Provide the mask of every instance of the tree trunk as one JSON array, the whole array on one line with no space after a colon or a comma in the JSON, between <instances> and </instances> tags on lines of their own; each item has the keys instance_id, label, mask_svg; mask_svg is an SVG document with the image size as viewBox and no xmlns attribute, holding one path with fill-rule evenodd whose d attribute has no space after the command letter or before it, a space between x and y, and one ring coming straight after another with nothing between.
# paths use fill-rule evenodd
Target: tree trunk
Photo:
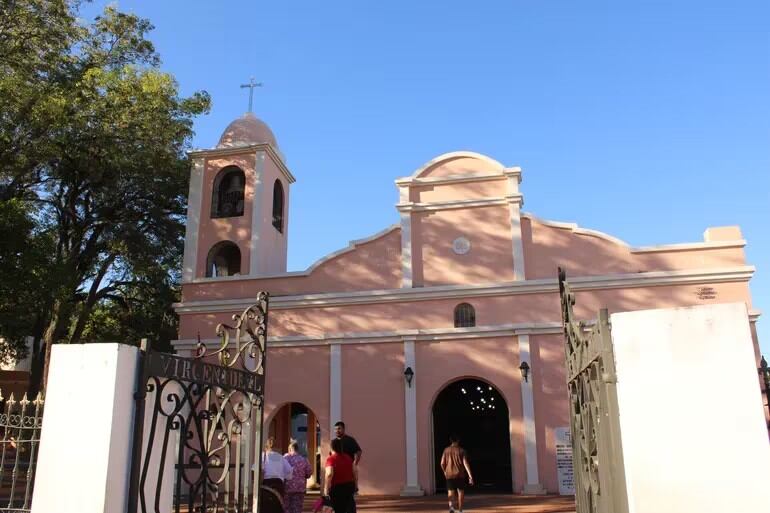
<instances>
[{"instance_id":1,"label":"tree trunk","mask_svg":"<svg viewBox=\"0 0 770 513\"><path fill-rule=\"evenodd\" d=\"M90 317L93 310L94 303L89 300L84 304L82 309L79 312L78 317L71 335L70 336L69 343L79 343L87 322Z\"/></svg>"},{"instance_id":2,"label":"tree trunk","mask_svg":"<svg viewBox=\"0 0 770 513\"><path fill-rule=\"evenodd\" d=\"M29 389L29 397L36 397L37 393L42 389L42 381L44 362L44 346L42 346L42 336L36 334L33 343L31 359Z\"/></svg>"},{"instance_id":3,"label":"tree trunk","mask_svg":"<svg viewBox=\"0 0 770 513\"><path fill-rule=\"evenodd\" d=\"M76 323L69 340L70 343L78 343L83 332L86 324L91 315L94 306L104 294L107 290L99 291L101 283L115 260L116 256L110 256L102 262L99 270L93 280L90 287L88 295L82 309L79 313Z\"/></svg>"},{"instance_id":4,"label":"tree trunk","mask_svg":"<svg viewBox=\"0 0 770 513\"><path fill-rule=\"evenodd\" d=\"M44 352L42 376L42 390L45 391L47 387L47 381L50 363L52 345L63 338L70 316L71 305L66 301L61 299L56 299L53 305L51 313L51 318L44 333L42 342L44 348Z\"/></svg>"},{"instance_id":5,"label":"tree trunk","mask_svg":"<svg viewBox=\"0 0 770 513\"><path fill-rule=\"evenodd\" d=\"M51 306L47 304L42 311L38 313L36 319L33 330L33 342L32 347L29 389L29 397L36 397L42 386L42 382L44 358L44 351L43 338L45 326L45 321Z\"/></svg>"}]
</instances>

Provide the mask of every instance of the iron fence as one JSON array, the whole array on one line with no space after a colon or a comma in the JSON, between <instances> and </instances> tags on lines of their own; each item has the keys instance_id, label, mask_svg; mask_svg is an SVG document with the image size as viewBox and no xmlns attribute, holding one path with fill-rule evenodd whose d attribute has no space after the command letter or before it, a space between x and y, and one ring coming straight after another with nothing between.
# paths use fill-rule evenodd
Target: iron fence
<instances>
[{"instance_id":1,"label":"iron fence","mask_svg":"<svg viewBox=\"0 0 770 513\"><path fill-rule=\"evenodd\" d=\"M44 399L41 393L33 400L29 400L26 394L18 401L12 393L8 398L3 398L0 393L0 445L2 445L0 456L0 513L25 513L30 512L42 422Z\"/></svg>"}]
</instances>

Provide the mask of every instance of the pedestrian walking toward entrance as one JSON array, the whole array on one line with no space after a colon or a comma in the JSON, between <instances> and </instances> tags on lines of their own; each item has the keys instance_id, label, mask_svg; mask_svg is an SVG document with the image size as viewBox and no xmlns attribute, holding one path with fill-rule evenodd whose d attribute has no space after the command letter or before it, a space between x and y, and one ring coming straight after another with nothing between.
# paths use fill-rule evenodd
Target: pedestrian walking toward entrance
<instances>
[{"instance_id":1,"label":"pedestrian walking toward entrance","mask_svg":"<svg viewBox=\"0 0 770 513\"><path fill-rule=\"evenodd\" d=\"M285 492L284 496L286 513L301 513L307 486L307 479L311 477L312 473L311 467L307 459L299 453L299 443L295 440L291 440L289 444L289 449L284 458L292 468L292 476L285 483Z\"/></svg>"},{"instance_id":2,"label":"pedestrian walking toward entrance","mask_svg":"<svg viewBox=\"0 0 770 513\"><path fill-rule=\"evenodd\" d=\"M340 440L342 444L342 451L353 459L354 466L353 466L355 486L355 492L358 492L359 472L358 466L362 455L362 450L355 438L346 434L346 427L344 422L338 421L335 425L335 431L336 439ZM356 513L355 502L350 513Z\"/></svg>"},{"instance_id":3,"label":"pedestrian walking toward entrance","mask_svg":"<svg viewBox=\"0 0 770 513\"><path fill-rule=\"evenodd\" d=\"M292 466L285 460L281 454L274 450L274 437L269 437L265 443L264 451L262 455L262 467L263 479L260 491L260 499L261 503L260 510L264 513L284 513L284 502L283 498L285 489L285 481L291 478L293 474Z\"/></svg>"},{"instance_id":4,"label":"pedestrian walking toward entrance","mask_svg":"<svg viewBox=\"0 0 770 513\"><path fill-rule=\"evenodd\" d=\"M340 421L335 424L335 432L336 438L340 440L342 444L342 452L349 455L353 459L354 465L358 465L360 461L362 453L362 450L355 438L346 434L346 427L344 422Z\"/></svg>"},{"instance_id":5,"label":"pedestrian walking toward entrance","mask_svg":"<svg viewBox=\"0 0 770 513\"><path fill-rule=\"evenodd\" d=\"M460 439L457 435L450 436L450 444L443 452L440 464L442 470L445 475L448 495L449 513L463 513L464 499L465 488L469 485L473 485L473 479L470 467L465 451L460 445ZM456 502L452 504L456 494Z\"/></svg>"},{"instance_id":6,"label":"pedestrian walking toward entrance","mask_svg":"<svg viewBox=\"0 0 770 513\"><path fill-rule=\"evenodd\" d=\"M336 438L331 441L331 454L327 459L325 465L325 477L323 487L323 497L330 502L335 513L351 513L355 511L355 502L354 495L355 491L354 468L353 459L343 451L343 442L341 438Z\"/></svg>"}]
</instances>

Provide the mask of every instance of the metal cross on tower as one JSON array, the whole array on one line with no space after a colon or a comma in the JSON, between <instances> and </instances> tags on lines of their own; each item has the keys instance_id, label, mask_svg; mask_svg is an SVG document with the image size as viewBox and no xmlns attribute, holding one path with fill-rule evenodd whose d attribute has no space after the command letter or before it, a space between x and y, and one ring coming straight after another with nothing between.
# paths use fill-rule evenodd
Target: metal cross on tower
<instances>
[{"instance_id":1,"label":"metal cross on tower","mask_svg":"<svg viewBox=\"0 0 770 513\"><path fill-rule=\"evenodd\" d=\"M244 88L250 88L249 95L249 99L248 112L252 112L253 94L254 88L258 87L262 87L262 83L255 81L254 77L251 77L249 84L244 84L239 87Z\"/></svg>"}]
</instances>

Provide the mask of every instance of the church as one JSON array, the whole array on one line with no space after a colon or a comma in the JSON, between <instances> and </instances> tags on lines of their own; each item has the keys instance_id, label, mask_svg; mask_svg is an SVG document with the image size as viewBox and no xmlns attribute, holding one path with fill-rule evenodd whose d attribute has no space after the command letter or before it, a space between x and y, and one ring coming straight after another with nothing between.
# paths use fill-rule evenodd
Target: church
<instances>
[{"instance_id":1,"label":"church","mask_svg":"<svg viewBox=\"0 0 770 513\"><path fill-rule=\"evenodd\" d=\"M286 272L291 188L296 179L286 164L275 136L265 123L250 113L230 123L214 148L192 151L181 300L175 307L180 319L179 337L173 344L179 355L190 354L199 339L215 344L215 327L252 304L259 290L271 294L266 379L265 425L281 447L294 437L317 468L309 485L316 483L336 422L342 420L364 450L360 465L360 493L366 495L418 495L435 493L445 486L437 462L451 432L459 435L468 453L478 490L522 494L569 493L567 479L557 465L557 448L569 423L557 267L563 267L578 298L576 314L590 322L602 307L614 312L742 301L747 305L756 355L759 351L755 326L759 313L752 309L749 282L755 269L746 263L741 229L734 226L708 227L699 242L633 248L616 237L569 223L546 220L524 210L523 171L477 153L461 151L441 155L394 178L398 194L397 223L326 256L305 270Z\"/></svg>"}]
</instances>

